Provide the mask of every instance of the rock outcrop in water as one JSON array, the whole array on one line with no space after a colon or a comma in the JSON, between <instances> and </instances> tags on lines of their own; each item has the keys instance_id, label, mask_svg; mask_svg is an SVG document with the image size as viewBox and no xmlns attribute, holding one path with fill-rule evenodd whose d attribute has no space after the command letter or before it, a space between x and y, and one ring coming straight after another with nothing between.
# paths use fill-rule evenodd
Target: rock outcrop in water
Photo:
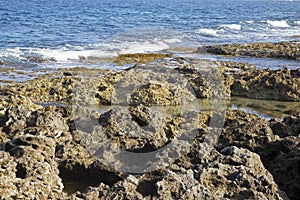
<instances>
[{"instance_id":1,"label":"rock outcrop in water","mask_svg":"<svg viewBox=\"0 0 300 200\"><path fill-rule=\"evenodd\" d=\"M205 51L209 53L224 55L241 56L265 57L274 58L280 58L287 59L300 60L300 43L294 42L282 42L278 43L261 43L239 44L230 44L210 46L204 46L199 48L197 52L201 52Z\"/></svg>"}]
</instances>

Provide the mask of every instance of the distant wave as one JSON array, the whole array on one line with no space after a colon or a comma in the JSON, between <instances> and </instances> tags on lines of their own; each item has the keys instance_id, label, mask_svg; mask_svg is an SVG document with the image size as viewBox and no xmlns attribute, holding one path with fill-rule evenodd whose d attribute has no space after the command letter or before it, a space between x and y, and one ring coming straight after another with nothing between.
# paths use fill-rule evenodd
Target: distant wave
<instances>
[{"instance_id":1,"label":"distant wave","mask_svg":"<svg viewBox=\"0 0 300 200\"><path fill-rule=\"evenodd\" d=\"M290 27L290 26L287 21L288 20L278 20L280 21L272 20L268 20L266 21L269 26L279 28L286 28Z\"/></svg>"},{"instance_id":2,"label":"distant wave","mask_svg":"<svg viewBox=\"0 0 300 200\"><path fill-rule=\"evenodd\" d=\"M204 36L217 36L218 35L217 30L205 28L201 28L199 29L198 29L197 33L198 33Z\"/></svg>"},{"instance_id":3,"label":"distant wave","mask_svg":"<svg viewBox=\"0 0 300 200\"><path fill-rule=\"evenodd\" d=\"M295 35L299 35L300 31L300 20L268 20L261 20L257 21L253 20L242 21L238 23L230 24L223 24L212 27L202 27L196 30L195 32L203 41L219 42L223 43L227 41L230 43L235 42L244 41L242 42L261 41L272 41L276 42L277 41L288 40Z\"/></svg>"},{"instance_id":4,"label":"distant wave","mask_svg":"<svg viewBox=\"0 0 300 200\"><path fill-rule=\"evenodd\" d=\"M226 24L219 26L226 29L228 29L237 31L241 30L242 26L239 24Z\"/></svg>"}]
</instances>

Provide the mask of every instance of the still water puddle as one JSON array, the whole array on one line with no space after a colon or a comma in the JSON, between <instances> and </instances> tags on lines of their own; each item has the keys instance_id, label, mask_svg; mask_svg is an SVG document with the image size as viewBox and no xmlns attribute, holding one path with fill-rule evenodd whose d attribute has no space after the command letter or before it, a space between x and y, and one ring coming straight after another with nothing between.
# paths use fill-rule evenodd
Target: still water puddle
<instances>
[{"instance_id":1,"label":"still water puddle","mask_svg":"<svg viewBox=\"0 0 300 200\"><path fill-rule=\"evenodd\" d=\"M279 101L263 100L251 99L239 97L232 97L231 100L226 101L214 102L208 99L198 99L186 105L180 106L155 106L151 108L159 112L163 112L170 116L178 114L183 111L194 111L198 112L205 111L216 111L226 109L241 110L248 113L253 114L265 119L269 120L273 118L278 118L280 119L286 116L295 114L300 112L300 102L285 102ZM90 108L95 110L101 114L106 112L117 105L110 106L104 105L99 105Z\"/></svg>"}]
</instances>

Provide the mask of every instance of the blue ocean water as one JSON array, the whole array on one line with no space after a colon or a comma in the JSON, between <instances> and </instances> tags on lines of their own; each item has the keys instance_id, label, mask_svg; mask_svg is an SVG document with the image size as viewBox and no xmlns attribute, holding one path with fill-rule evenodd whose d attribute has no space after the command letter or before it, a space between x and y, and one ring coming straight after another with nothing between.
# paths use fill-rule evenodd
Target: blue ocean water
<instances>
[{"instance_id":1,"label":"blue ocean water","mask_svg":"<svg viewBox=\"0 0 300 200\"><path fill-rule=\"evenodd\" d=\"M295 40L294 35L300 35L300 1L258 0L163 0L42 0L0 0L0 61L6 66L41 66L35 59L27 59L35 56L51 60L46 64L63 66L78 65L78 60L83 57L96 56L102 57L113 56L123 53L145 51L159 51L170 49L175 46L183 48L200 45L226 43L242 43L260 41L272 41Z\"/></svg>"}]
</instances>

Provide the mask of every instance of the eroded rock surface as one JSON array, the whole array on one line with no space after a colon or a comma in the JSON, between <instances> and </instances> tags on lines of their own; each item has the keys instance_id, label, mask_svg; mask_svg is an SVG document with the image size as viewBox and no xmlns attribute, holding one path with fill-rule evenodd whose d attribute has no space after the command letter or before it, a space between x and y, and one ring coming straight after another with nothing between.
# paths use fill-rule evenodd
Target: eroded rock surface
<instances>
[{"instance_id":1,"label":"eroded rock surface","mask_svg":"<svg viewBox=\"0 0 300 200\"><path fill-rule=\"evenodd\" d=\"M274 181L272 176L265 168L258 155L245 149L230 146L221 150L220 153L212 151L212 155L213 155L204 167L199 173L199 182L211 191L216 197L234 199L282 199L286 198L285 194L281 192Z\"/></svg>"},{"instance_id":2,"label":"eroded rock surface","mask_svg":"<svg viewBox=\"0 0 300 200\"><path fill-rule=\"evenodd\" d=\"M271 122L271 127L274 133L278 135L283 138L289 136L300 136L300 115L298 114L299 115L294 115L286 117L283 118L282 122L279 121L275 121Z\"/></svg>"},{"instance_id":3,"label":"eroded rock surface","mask_svg":"<svg viewBox=\"0 0 300 200\"><path fill-rule=\"evenodd\" d=\"M232 96L239 96L260 99L274 100L287 101L300 101L300 69L294 70L290 70L285 68L278 70L273 70L275 71L269 69L250 72L244 75L237 75L231 88L231 92Z\"/></svg>"},{"instance_id":4,"label":"eroded rock surface","mask_svg":"<svg viewBox=\"0 0 300 200\"><path fill-rule=\"evenodd\" d=\"M101 71L100 76L90 73L91 79L72 72L65 72L62 76L49 78L45 80L37 79L26 85L22 83L0 88L0 194L3 199L114 199L272 199L298 199L300 190L299 159L299 113L286 117L281 121L277 119L269 121L245 112L228 109L224 119L222 107L208 109L204 111L189 110L190 102L197 98L212 98L226 99L233 95L239 95L249 97L295 101L299 100L299 70L291 70L283 69L275 71L268 70L254 71L254 66L229 62L205 62L198 66L213 64L217 68L200 70L192 64L200 64L198 61L178 58L167 62L174 62L174 69L167 70L151 68L144 74L134 75L143 71L137 66L122 72ZM154 163L142 154L152 152L174 143L173 149L189 146L178 155L171 151L157 155L154 161L159 161L155 170L148 173L137 173L120 171L98 158L103 149L99 148L99 143L114 150L119 149L135 154L131 162ZM95 104L116 104L103 113L88 108ZM162 105L180 105L173 108L176 112L169 114ZM224 127L209 127L212 120L216 123L224 124ZM170 157L170 152L175 154L176 159L165 160L163 156ZM112 152L106 152L111 162L115 162ZM164 161L168 165L158 165ZM124 164L124 160L116 164ZM159 82L159 76L163 81Z\"/></svg>"},{"instance_id":5,"label":"eroded rock surface","mask_svg":"<svg viewBox=\"0 0 300 200\"><path fill-rule=\"evenodd\" d=\"M54 141L48 138L36 136L25 135L4 144L4 150L10 154L10 157L2 151L2 158L1 168L3 169L11 167L11 171L8 175L8 177L1 175L1 182L5 181L9 181L9 184L1 186L10 187L13 190L8 193L5 189L2 194L9 198L26 199L32 199L37 198L41 199L50 198L60 198L63 194L63 185L59 175L58 177L59 172L57 168L57 164L54 159L55 148ZM8 162L9 157L11 160Z\"/></svg>"}]
</instances>

